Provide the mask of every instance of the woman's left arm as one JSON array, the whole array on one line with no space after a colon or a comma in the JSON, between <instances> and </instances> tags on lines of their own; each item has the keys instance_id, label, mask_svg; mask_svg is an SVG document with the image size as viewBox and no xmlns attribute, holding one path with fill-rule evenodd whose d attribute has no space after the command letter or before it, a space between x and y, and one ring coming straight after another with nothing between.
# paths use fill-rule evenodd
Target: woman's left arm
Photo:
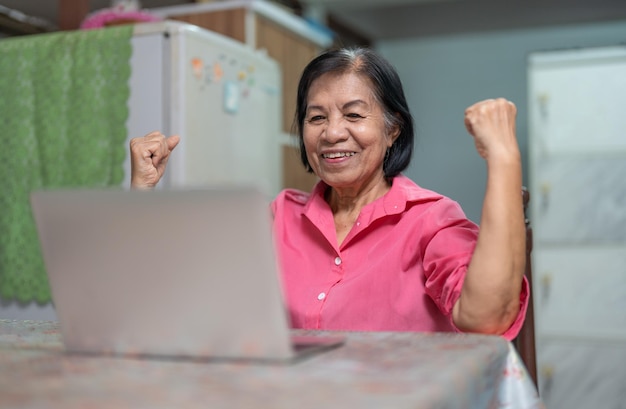
<instances>
[{"instance_id":1,"label":"woman's left arm","mask_svg":"<svg viewBox=\"0 0 626 409\"><path fill-rule=\"evenodd\" d=\"M525 229L522 198L522 181L521 158L515 130L516 106L505 99L493 99L479 102L465 110L465 124L469 133L473 136L478 153L485 159L487 166L487 182L481 217L480 228L476 246L465 278L460 297L453 308L453 319L456 326L463 331L498 334L504 333L513 323L519 312L522 283L525 267Z\"/></svg>"}]
</instances>

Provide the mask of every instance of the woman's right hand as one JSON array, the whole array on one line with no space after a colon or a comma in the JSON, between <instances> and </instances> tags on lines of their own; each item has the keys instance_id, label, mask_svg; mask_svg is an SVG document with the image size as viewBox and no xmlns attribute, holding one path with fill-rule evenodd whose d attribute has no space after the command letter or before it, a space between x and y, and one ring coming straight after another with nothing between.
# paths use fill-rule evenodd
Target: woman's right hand
<instances>
[{"instance_id":1,"label":"woman's right hand","mask_svg":"<svg viewBox=\"0 0 626 409\"><path fill-rule=\"evenodd\" d=\"M155 131L144 136L131 139L130 144L131 168L131 188L136 189L149 189L155 187L163 175L170 155L173 150L179 143L180 137L176 135L167 138L159 132Z\"/></svg>"}]
</instances>

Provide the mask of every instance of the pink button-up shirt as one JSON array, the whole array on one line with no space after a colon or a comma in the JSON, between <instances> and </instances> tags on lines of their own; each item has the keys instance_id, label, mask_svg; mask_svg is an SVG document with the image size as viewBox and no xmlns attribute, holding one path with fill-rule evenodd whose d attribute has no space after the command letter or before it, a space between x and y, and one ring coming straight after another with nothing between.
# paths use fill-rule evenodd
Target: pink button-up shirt
<instances>
[{"instance_id":1,"label":"pink button-up shirt","mask_svg":"<svg viewBox=\"0 0 626 409\"><path fill-rule=\"evenodd\" d=\"M274 215L274 231L282 274L283 286L293 328L337 330L414 331L458 331L451 319L452 308L459 297L468 265L477 240L478 227L466 217L458 204L450 199L420 187L405 176L397 176L387 194L363 208L355 224L341 245L337 245L333 213L324 199L325 184L320 181L311 194L289 189L281 192L272 204ZM528 299L528 286L525 280L520 299L520 314L504 336L512 340L519 331L524 320Z\"/></svg>"}]
</instances>

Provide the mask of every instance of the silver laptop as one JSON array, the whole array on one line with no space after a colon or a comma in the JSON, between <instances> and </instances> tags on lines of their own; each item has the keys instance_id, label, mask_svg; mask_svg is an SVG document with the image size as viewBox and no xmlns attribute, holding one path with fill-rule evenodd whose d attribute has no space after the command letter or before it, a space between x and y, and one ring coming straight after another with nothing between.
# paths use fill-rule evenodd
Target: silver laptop
<instances>
[{"instance_id":1,"label":"silver laptop","mask_svg":"<svg viewBox=\"0 0 626 409\"><path fill-rule=\"evenodd\" d=\"M199 190L126 191L121 189L41 190L31 193L31 203L63 340L67 351L74 352L151 356L277 360L290 360L315 351L341 345L343 337L293 337L289 328L288 315L284 304L271 232L269 200L253 187L224 187Z\"/></svg>"}]
</instances>

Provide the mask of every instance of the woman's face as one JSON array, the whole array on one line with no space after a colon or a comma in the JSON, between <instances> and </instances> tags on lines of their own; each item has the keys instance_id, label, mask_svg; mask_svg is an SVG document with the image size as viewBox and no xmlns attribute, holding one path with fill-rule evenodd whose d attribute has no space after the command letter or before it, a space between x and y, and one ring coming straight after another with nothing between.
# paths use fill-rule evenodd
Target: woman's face
<instances>
[{"instance_id":1,"label":"woman's face","mask_svg":"<svg viewBox=\"0 0 626 409\"><path fill-rule=\"evenodd\" d=\"M378 183L384 183L383 161L387 150L393 143L399 132L396 128L390 132L386 129L383 110L373 94L371 82L365 77L352 73L339 74L329 73L320 77L313 82L308 92L307 109L303 126L303 140L308 160L316 175L333 188L360 191Z\"/></svg>"}]
</instances>

